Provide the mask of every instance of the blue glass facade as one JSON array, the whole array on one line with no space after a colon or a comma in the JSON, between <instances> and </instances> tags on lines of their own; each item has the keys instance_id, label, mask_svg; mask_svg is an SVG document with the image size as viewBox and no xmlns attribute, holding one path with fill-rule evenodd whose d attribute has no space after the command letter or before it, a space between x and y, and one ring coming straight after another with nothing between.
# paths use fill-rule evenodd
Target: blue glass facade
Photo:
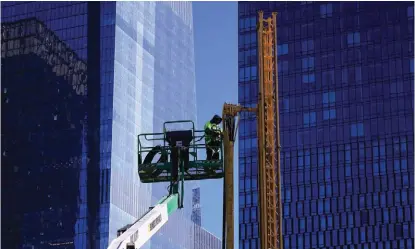
<instances>
[{"instance_id":1,"label":"blue glass facade","mask_svg":"<svg viewBox=\"0 0 415 249\"><path fill-rule=\"evenodd\" d=\"M92 147L88 153L87 145L90 138L88 134L88 125L92 126L96 121L93 114L87 115L87 104L91 99L87 94L88 86L94 82L93 77L88 80L87 19L88 4L75 2L55 4L56 12L60 14L59 18L47 11L51 6L38 3L9 3L2 3L2 167L2 198L7 201L3 202L2 217L2 247L7 248L85 248L89 246L87 230L87 215L93 216L93 210L88 215L87 198L88 177L93 171L87 171L87 165L96 161L97 155Z\"/></svg>"},{"instance_id":2,"label":"blue glass facade","mask_svg":"<svg viewBox=\"0 0 415 249\"><path fill-rule=\"evenodd\" d=\"M360 248L364 249L413 248L414 244L414 184L414 141L413 105L414 77L414 37L413 2L244 2L238 3L239 19L239 102L244 105L256 104L258 90L256 32L257 11L262 9L267 17L273 11L278 11L278 59L281 142L282 148L281 156L284 248ZM239 139L239 240L240 248L247 249L259 248L258 233L258 204L256 119L246 116L241 121Z\"/></svg>"},{"instance_id":3,"label":"blue glass facade","mask_svg":"<svg viewBox=\"0 0 415 249\"><path fill-rule=\"evenodd\" d=\"M163 120L190 119L196 121L192 11L191 2L3 2L2 8L2 160L5 169L2 175L3 198L10 199L2 207L2 246L7 248L105 248L115 236L117 229L134 220L167 193L165 185L140 184L137 172L137 134L145 132L161 132ZM191 221L192 205L192 189L198 186L198 182L187 184L184 209L176 213L162 230L148 243L146 248L195 248L195 230L205 237L209 234Z\"/></svg>"}]
</instances>

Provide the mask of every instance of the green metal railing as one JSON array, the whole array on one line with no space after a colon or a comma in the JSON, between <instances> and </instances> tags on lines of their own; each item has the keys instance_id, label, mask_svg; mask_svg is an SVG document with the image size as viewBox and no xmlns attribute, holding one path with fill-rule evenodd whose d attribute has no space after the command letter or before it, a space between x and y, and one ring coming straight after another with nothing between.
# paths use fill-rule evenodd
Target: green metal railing
<instances>
[{"instance_id":1,"label":"green metal railing","mask_svg":"<svg viewBox=\"0 0 415 249\"><path fill-rule=\"evenodd\" d=\"M188 123L192 124L191 128L193 139L189 147L189 154L194 157L194 161L198 161L198 157L197 150L206 149L206 144L203 142L201 142L205 136L204 134L204 130L195 130L195 126L193 121L187 120L181 120L177 121L168 121L163 124L163 133L145 133L138 135L138 153L142 159L143 153L148 153L153 149L156 144L152 144L151 146L144 146L141 142L140 138L144 138L145 141L152 142L158 141L160 146L162 150L168 151L170 154L170 147L167 142L166 137L167 130L166 127L167 124ZM223 151L222 146L219 147L220 153L220 158L223 158Z\"/></svg>"},{"instance_id":2,"label":"green metal railing","mask_svg":"<svg viewBox=\"0 0 415 249\"><path fill-rule=\"evenodd\" d=\"M161 150L166 153L168 158L171 153L171 149L166 139L167 127L170 124L191 123L191 128L182 130L192 130L192 140L189 146L189 165L188 169L183 169L183 175L180 177L186 180L195 180L219 178L223 177L223 166L222 162L223 154L223 150L222 145L218 147L220 155L220 161L214 161L198 160L198 150L202 149L206 150L206 145L203 139L204 137L204 130L195 130L194 122L190 120L180 120L178 121L168 121L163 124L163 133L146 133L138 135L138 146L139 166L139 170L156 170L164 172L160 177L156 176L152 179L140 179L144 182L155 182L168 181L171 167L171 162L169 161L161 163L155 163L143 164L144 160L144 155L152 150L155 146L159 145ZM211 174L206 173L207 168L213 170ZM150 143L148 146L143 143L145 141Z\"/></svg>"}]
</instances>

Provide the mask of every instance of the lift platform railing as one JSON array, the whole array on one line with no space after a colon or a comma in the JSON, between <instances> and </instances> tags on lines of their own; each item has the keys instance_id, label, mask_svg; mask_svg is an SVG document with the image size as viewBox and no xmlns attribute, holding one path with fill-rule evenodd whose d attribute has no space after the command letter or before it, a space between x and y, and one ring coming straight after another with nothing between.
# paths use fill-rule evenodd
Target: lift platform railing
<instances>
[{"instance_id":1,"label":"lift platform railing","mask_svg":"<svg viewBox=\"0 0 415 249\"><path fill-rule=\"evenodd\" d=\"M170 181L171 172L171 160L169 159L171 154L171 147L168 142L166 135L169 131L167 127L170 124L191 123L191 128L186 130L191 130L192 134L192 140L188 148L189 150L189 162L188 167L184 169L184 180L197 180L221 178L223 177L223 155L222 142L215 149L219 151L219 160L200 160L198 156L198 150L206 150L206 144L204 140L204 130L196 130L193 121L185 120L180 121L173 121L165 122L163 126L164 133L150 133L140 134L138 137L138 170L141 182L166 182ZM160 154L160 158L155 163L153 160L156 154Z\"/></svg>"}]
</instances>

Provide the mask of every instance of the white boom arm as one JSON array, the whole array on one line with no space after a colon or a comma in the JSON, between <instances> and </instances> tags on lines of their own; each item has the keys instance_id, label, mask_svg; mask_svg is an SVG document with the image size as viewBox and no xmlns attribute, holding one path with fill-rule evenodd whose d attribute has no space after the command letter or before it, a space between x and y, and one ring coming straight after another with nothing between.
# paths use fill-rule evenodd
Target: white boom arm
<instances>
[{"instance_id":1,"label":"white boom arm","mask_svg":"<svg viewBox=\"0 0 415 249\"><path fill-rule=\"evenodd\" d=\"M178 195L174 194L164 199L158 204L150 211L134 223L123 233L118 237L112 241L108 248L109 249L140 249L168 220L168 216L177 209L178 203Z\"/></svg>"}]
</instances>

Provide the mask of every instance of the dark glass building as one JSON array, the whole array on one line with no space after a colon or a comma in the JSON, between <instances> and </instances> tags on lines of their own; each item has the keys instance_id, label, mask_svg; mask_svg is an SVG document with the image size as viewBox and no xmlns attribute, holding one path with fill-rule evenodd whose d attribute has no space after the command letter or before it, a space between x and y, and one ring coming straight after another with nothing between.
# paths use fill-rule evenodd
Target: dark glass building
<instances>
[{"instance_id":1,"label":"dark glass building","mask_svg":"<svg viewBox=\"0 0 415 249\"><path fill-rule=\"evenodd\" d=\"M137 135L141 133L161 132L163 121L188 119L196 121L196 108L194 66L192 6L190 2L1 2L2 136L2 248L12 249L47 248L105 249L110 241L116 236L116 230L132 222L168 192L164 185L141 184L137 172ZM197 188L198 182L188 183L185 198L185 208L175 213L161 231L144 248L195 248L196 230L200 238L207 238L220 244L219 238L214 237L192 221L192 189Z\"/></svg>"},{"instance_id":2,"label":"dark glass building","mask_svg":"<svg viewBox=\"0 0 415 249\"><path fill-rule=\"evenodd\" d=\"M281 154L284 249L303 249L312 248L371 249L414 248L414 110L413 105L414 93L414 2L302 2L242 2L238 3L239 19L239 103L248 106L256 103L258 93L256 28L257 10L263 10L266 18L274 11L278 12L278 64L281 141L282 150ZM239 248L248 249L259 248L258 233L258 203L256 119L245 115L241 122L239 139Z\"/></svg>"}]
</instances>

